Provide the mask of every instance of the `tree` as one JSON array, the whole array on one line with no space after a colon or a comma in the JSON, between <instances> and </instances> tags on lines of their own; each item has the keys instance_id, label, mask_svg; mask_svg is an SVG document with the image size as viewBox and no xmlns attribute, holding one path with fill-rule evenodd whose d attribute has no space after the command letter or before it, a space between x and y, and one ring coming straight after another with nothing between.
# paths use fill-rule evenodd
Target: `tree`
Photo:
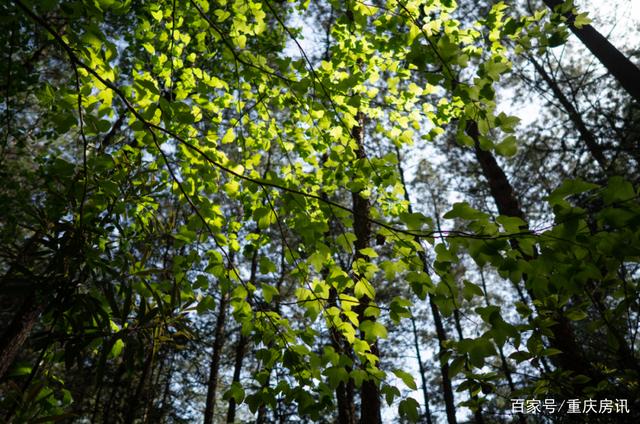
<instances>
[{"instance_id":1,"label":"tree","mask_svg":"<svg viewBox=\"0 0 640 424\"><path fill-rule=\"evenodd\" d=\"M503 422L510 417L526 423L526 414L511 412L509 399L615 399L619 420L638 418L638 263L640 228L637 177L623 158L639 158L634 141L637 67L592 27L570 3L544 1L549 8L528 11L499 1L460 6L449 0L278 2L269 0L41 2L14 0L2 6L6 62L2 67L3 179L1 183L0 309L0 410L7 422L71 420L98 422L382 422L393 416L397 422ZM566 42L567 29L575 32L627 92L621 114L608 102L585 109L588 98L575 95L573 78L559 78L550 59L554 49ZM513 84L529 100L548 93L554 116L528 140L501 99ZM545 181L531 179L518 164L528 161L566 164L565 170L545 167ZM557 63L563 74L588 77L582 67ZM560 140L561 148L536 149L547 140Z\"/></svg>"}]
</instances>

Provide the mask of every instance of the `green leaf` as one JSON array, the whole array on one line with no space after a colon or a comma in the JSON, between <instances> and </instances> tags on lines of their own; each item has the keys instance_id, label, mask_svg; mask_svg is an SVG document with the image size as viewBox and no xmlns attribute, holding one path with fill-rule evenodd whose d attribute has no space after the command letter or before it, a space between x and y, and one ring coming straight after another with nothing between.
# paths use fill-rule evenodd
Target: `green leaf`
<instances>
[{"instance_id":1,"label":"green leaf","mask_svg":"<svg viewBox=\"0 0 640 424\"><path fill-rule=\"evenodd\" d=\"M610 204L616 202L627 202L637 197L632 184L619 176L614 176L609 179L607 186L603 191L602 196L606 204Z\"/></svg>"},{"instance_id":2,"label":"green leaf","mask_svg":"<svg viewBox=\"0 0 640 424\"><path fill-rule=\"evenodd\" d=\"M387 385L383 385L381 389L381 394L383 394L388 405L392 405L395 398L400 396L401 394L398 388L394 386Z\"/></svg>"},{"instance_id":3,"label":"green leaf","mask_svg":"<svg viewBox=\"0 0 640 424\"><path fill-rule=\"evenodd\" d=\"M229 128L225 133L221 140L222 144L228 144L232 143L235 139L235 134L232 128Z\"/></svg>"},{"instance_id":4,"label":"green leaf","mask_svg":"<svg viewBox=\"0 0 640 424\"><path fill-rule=\"evenodd\" d=\"M21 363L16 364L12 367L10 372L9 372L8 376L12 377L16 377L28 375L32 372L32 368L29 364L21 362Z\"/></svg>"},{"instance_id":5,"label":"green leaf","mask_svg":"<svg viewBox=\"0 0 640 424\"><path fill-rule=\"evenodd\" d=\"M435 246L434 250L437 254L437 260L440 262L450 262L454 263L459 261L455 253L449 249L444 244L440 243Z\"/></svg>"},{"instance_id":6,"label":"green leaf","mask_svg":"<svg viewBox=\"0 0 640 424\"><path fill-rule=\"evenodd\" d=\"M525 351L518 351L509 355L510 358L515 360L518 363L528 360L532 358L532 356L529 352Z\"/></svg>"},{"instance_id":7,"label":"green leaf","mask_svg":"<svg viewBox=\"0 0 640 424\"><path fill-rule=\"evenodd\" d=\"M579 179L569 179L564 181L561 185L550 194L547 199L551 205L562 204L566 204L565 199L569 196L585 192L599 187L597 184L589 183Z\"/></svg>"},{"instance_id":8,"label":"green leaf","mask_svg":"<svg viewBox=\"0 0 640 424\"><path fill-rule=\"evenodd\" d=\"M404 212L400 214L400 219L406 224L408 229L413 231L417 231L424 230L425 227L430 228L432 227L432 219L427 217L423 214L419 213L408 213Z\"/></svg>"},{"instance_id":9,"label":"green leaf","mask_svg":"<svg viewBox=\"0 0 640 424\"><path fill-rule=\"evenodd\" d=\"M373 248L368 247L366 248L360 249L359 253L360 252L363 255L367 256L370 258L374 258L379 256Z\"/></svg>"},{"instance_id":10,"label":"green leaf","mask_svg":"<svg viewBox=\"0 0 640 424\"><path fill-rule=\"evenodd\" d=\"M111 349L110 352L110 356L114 358L119 357L124 347L124 343L122 339L118 338L113 344Z\"/></svg>"},{"instance_id":11,"label":"green leaf","mask_svg":"<svg viewBox=\"0 0 640 424\"><path fill-rule=\"evenodd\" d=\"M370 299L375 299L375 290L371 284L363 278L360 278L356 283L354 289L354 293L357 298L360 299L366 296Z\"/></svg>"},{"instance_id":12,"label":"green leaf","mask_svg":"<svg viewBox=\"0 0 640 424\"><path fill-rule=\"evenodd\" d=\"M384 325L378 322L370 320L365 320L360 323L359 329L364 332L366 340L373 341L379 338L383 339L387 337L387 330Z\"/></svg>"},{"instance_id":13,"label":"green leaf","mask_svg":"<svg viewBox=\"0 0 640 424\"><path fill-rule=\"evenodd\" d=\"M213 310L215 306L215 301L213 297L209 295L203 297L198 304L196 308L197 312L202 315Z\"/></svg>"},{"instance_id":14,"label":"green leaf","mask_svg":"<svg viewBox=\"0 0 640 424\"><path fill-rule=\"evenodd\" d=\"M345 252L351 252L353 249L353 244L357 238L353 233L347 232L349 233L342 233L337 237L336 238L337 243L342 247Z\"/></svg>"},{"instance_id":15,"label":"green leaf","mask_svg":"<svg viewBox=\"0 0 640 424\"><path fill-rule=\"evenodd\" d=\"M587 13L580 13L575 16L574 21L573 23L575 27L579 29L586 25L590 24L593 21L589 18Z\"/></svg>"},{"instance_id":16,"label":"green leaf","mask_svg":"<svg viewBox=\"0 0 640 424\"><path fill-rule=\"evenodd\" d=\"M588 315L585 311L577 309L573 309L573 310L567 312L565 315L567 318L573 321L578 321L583 320L588 317Z\"/></svg>"},{"instance_id":17,"label":"green leaf","mask_svg":"<svg viewBox=\"0 0 640 424\"><path fill-rule=\"evenodd\" d=\"M279 296L279 294L278 290L274 287L270 285L263 283L261 283L262 293L263 297L267 303L271 302L274 296Z\"/></svg>"},{"instance_id":18,"label":"green leaf","mask_svg":"<svg viewBox=\"0 0 640 424\"><path fill-rule=\"evenodd\" d=\"M508 136L501 142L494 147L497 153L503 156L508 157L514 156L517 152L517 141L515 136L512 135Z\"/></svg>"},{"instance_id":19,"label":"green leaf","mask_svg":"<svg viewBox=\"0 0 640 424\"><path fill-rule=\"evenodd\" d=\"M260 273L265 274L276 272L277 268L275 264L265 256L261 256L259 260L259 267Z\"/></svg>"},{"instance_id":20,"label":"green leaf","mask_svg":"<svg viewBox=\"0 0 640 424\"><path fill-rule=\"evenodd\" d=\"M393 371L393 372L397 377L401 379L406 386L413 390L417 390L417 386L412 376L408 373L402 370L398 369L394 370Z\"/></svg>"},{"instance_id":21,"label":"green leaf","mask_svg":"<svg viewBox=\"0 0 640 424\"><path fill-rule=\"evenodd\" d=\"M224 393L223 398L225 400L234 399L237 404L241 404L245 397L245 392L240 383L238 382L233 382L228 390Z\"/></svg>"},{"instance_id":22,"label":"green leaf","mask_svg":"<svg viewBox=\"0 0 640 424\"><path fill-rule=\"evenodd\" d=\"M334 389L341 383L348 381L349 377L349 373L342 367L333 366L325 369L323 373L327 376L330 384Z\"/></svg>"},{"instance_id":23,"label":"green leaf","mask_svg":"<svg viewBox=\"0 0 640 424\"><path fill-rule=\"evenodd\" d=\"M467 300L472 300L474 296L484 296L484 294L482 290L478 285L474 284L467 280L464 280L463 285L464 283L464 287L462 293L463 293L463 297Z\"/></svg>"},{"instance_id":24,"label":"green leaf","mask_svg":"<svg viewBox=\"0 0 640 424\"><path fill-rule=\"evenodd\" d=\"M409 398L402 400L399 405L399 413L401 417L405 417L407 419L411 422L418 422L420 417L419 412L419 403L413 398L409 397Z\"/></svg>"},{"instance_id":25,"label":"green leaf","mask_svg":"<svg viewBox=\"0 0 640 424\"><path fill-rule=\"evenodd\" d=\"M220 9L218 9L214 11L214 13L217 18L218 22L223 22L231 16L231 13L226 10Z\"/></svg>"},{"instance_id":26,"label":"green leaf","mask_svg":"<svg viewBox=\"0 0 640 424\"><path fill-rule=\"evenodd\" d=\"M542 350L541 355L547 356L554 356L562 353L562 351L558 349L554 348L546 348Z\"/></svg>"},{"instance_id":27,"label":"green leaf","mask_svg":"<svg viewBox=\"0 0 640 424\"><path fill-rule=\"evenodd\" d=\"M459 218L467 220L470 220L482 218L486 216L485 214L473 208L466 202L453 203L454 204L452 209L443 216L447 219Z\"/></svg>"},{"instance_id":28,"label":"green leaf","mask_svg":"<svg viewBox=\"0 0 640 424\"><path fill-rule=\"evenodd\" d=\"M527 225L525 221L520 218L516 217L512 217L503 215L501 215L496 218L496 222L502 225L502 226L507 233L517 233L523 231Z\"/></svg>"}]
</instances>

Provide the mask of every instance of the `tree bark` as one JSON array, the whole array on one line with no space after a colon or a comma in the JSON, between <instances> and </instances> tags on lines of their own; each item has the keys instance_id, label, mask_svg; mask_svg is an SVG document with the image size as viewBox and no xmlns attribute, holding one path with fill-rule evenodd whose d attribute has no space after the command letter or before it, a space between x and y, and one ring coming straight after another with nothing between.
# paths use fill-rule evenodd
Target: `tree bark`
<instances>
[{"instance_id":1,"label":"tree bark","mask_svg":"<svg viewBox=\"0 0 640 424\"><path fill-rule=\"evenodd\" d=\"M232 381L235 383L240 381L240 376L241 374L244 357L246 353L246 349L249 341L247 337L241 333L240 333L238 341L236 346L235 353L235 358L233 378ZM227 415L227 423L232 423L235 421L236 407L237 407L235 399L232 396L229 400Z\"/></svg>"},{"instance_id":2,"label":"tree bark","mask_svg":"<svg viewBox=\"0 0 640 424\"><path fill-rule=\"evenodd\" d=\"M280 265L280 275L277 281L276 286L277 292L281 294L282 287L286 274L286 266L285 251L287 247L285 239L283 239L281 244ZM256 424L265 424L268 422L267 413L267 407L263 402L259 406L256 420ZM270 387L270 383L272 368L268 368L268 377L262 386L263 389ZM280 297L277 297L273 308L276 313L281 314L280 306ZM269 341L268 345L269 350L273 345L273 341ZM283 238L284 234L282 234Z\"/></svg>"},{"instance_id":3,"label":"tree bark","mask_svg":"<svg viewBox=\"0 0 640 424\"><path fill-rule=\"evenodd\" d=\"M1 381L10 368L19 352L29 336L38 319L46 308L46 303L39 299L33 287L23 300L21 305L12 318L8 326L4 330L0 339L0 379ZM37 253L37 246L41 241L41 234L37 232L27 240L9 269L0 281L0 287L5 287L10 284L19 285L33 283L37 278L28 271L26 276L21 270L27 268L24 264L30 264L33 256ZM53 264L57 255L54 255Z\"/></svg>"},{"instance_id":4,"label":"tree bark","mask_svg":"<svg viewBox=\"0 0 640 424\"><path fill-rule=\"evenodd\" d=\"M235 351L235 355L234 370L232 382L235 383L239 382L241 374L244 358L246 354L249 338L242 333L242 329L240 329L239 336ZM255 284L257 275L258 255L257 246L252 255L250 275L249 280L251 284ZM236 407L237 407L235 399L232 396L229 400L227 414L227 423L232 423L235 421ZM256 233L260 233L259 228ZM246 300L250 301L250 297Z\"/></svg>"},{"instance_id":5,"label":"tree bark","mask_svg":"<svg viewBox=\"0 0 640 424\"><path fill-rule=\"evenodd\" d=\"M580 28L576 27L575 22L576 17L571 11L563 14L567 18L567 23L570 29L581 41L598 59L606 68L619 82L622 86L636 101L640 101L640 69L634 64L601 34L589 24L581 26ZM562 0L544 0L544 2L549 8L553 10L565 2Z\"/></svg>"},{"instance_id":6,"label":"tree bark","mask_svg":"<svg viewBox=\"0 0 640 424\"><path fill-rule=\"evenodd\" d=\"M370 206L368 199L359 192L352 193L353 213L353 228L356 239L354 243L355 252L354 261L364 257L359 250L369 247L369 241L371 237ZM361 391L361 409L360 422L368 424L377 424L381 423L381 407L380 394L378 383L370 379L368 379L362 382ZM359 111L357 115L358 125L352 129L352 138L357 142L356 160L362 160L367 158L364 142L364 114ZM361 298L358 307L360 324L364 321L374 319L363 314L365 310L372 299L365 295ZM379 357L379 352L377 342L371 343L371 353ZM357 274L355 278L360 278Z\"/></svg>"},{"instance_id":7,"label":"tree bark","mask_svg":"<svg viewBox=\"0 0 640 424\"><path fill-rule=\"evenodd\" d=\"M204 414L204 424L212 424L215 410L215 406L217 387L217 383L219 371L221 354L225 340L225 336L224 332L226 321L228 298L228 293L221 293L221 295L214 333L214 340L207 386L206 404Z\"/></svg>"},{"instance_id":8,"label":"tree bark","mask_svg":"<svg viewBox=\"0 0 640 424\"><path fill-rule=\"evenodd\" d=\"M436 334L439 344L439 351L438 355L440 366L440 371L442 382L443 395L447 419L448 424L457 424L455 402L449 370L449 365L445 357L447 350L444 345L448 338L444 327L439 309L429 293L428 299L434 322L434 326L436 330ZM396 151L400 180L404 189L404 196L407 203L408 212L413 214L413 209L406 183L399 150L396 146ZM418 253L423 267L423 272L429 273L427 258L423 251Z\"/></svg>"},{"instance_id":9,"label":"tree bark","mask_svg":"<svg viewBox=\"0 0 640 424\"><path fill-rule=\"evenodd\" d=\"M488 182L492 196L501 215L519 218L526 222L524 214L515 195L515 192L504 172L491 152L482 150L479 143L479 133L476 121L468 121L466 132L475 141L475 153L484 175ZM563 352L553 357L557 365L566 370L570 370L577 374L581 374L589 377L596 382L601 375L586 360L581 349L579 348L569 322L561 310L557 310L554 319L557 323L549 327L553 335L549 340L550 346ZM520 250L516 239L509 240L513 248L519 250L525 260L529 261L535 258ZM535 301L536 297L531 290L527 289L530 297ZM522 230L526 230L526 224ZM526 275L522 279L526 281Z\"/></svg>"},{"instance_id":10,"label":"tree bark","mask_svg":"<svg viewBox=\"0 0 640 424\"><path fill-rule=\"evenodd\" d=\"M20 308L16 313L0 339L0 379L2 379L13 363L17 355L26 341L39 318L45 308L44 303L38 301L34 292L26 297Z\"/></svg>"},{"instance_id":11,"label":"tree bark","mask_svg":"<svg viewBox=\"0 0 640 424\"><path fill-rule=\"evenodd\" d=\"M416 352L416 356L418 361L421 380L421 387L425 404L425 410L424 414L425 418L427 424L432 424L432 418L429 403L429 396L428 392L426 376L426 372L420 351L420 347L419 338L415 321L415 319L412 315L410 318L412 326L412 330L414 338L414 345Z\"/></svg>"},{"instance_id":12,"label":"tree bark","mask_svg":"<svg viewBox=\"0 0 640 424\"><path fill-rule=\"evenodd\" d=\"M510 368L502 346L498 345L498 350L500 357L501 362L501 366L505 375L511 394L515 393L516 387L512 376L512 372ZM481 267L479 270L484 297L485 305L489 308L491 305L488 295L486 283L483 270ZM519 424L526 424L526 418L522 412L517 412Z\"/></svg>"},{"instance_id":13,"label":"tree bark","mask_svg":"<svg viewBox=\"0 0 640 424\"><path fill-rule=\"evenodd\" d=\"M144 401L143 397L146 384L151 372L155 355L154 351L155 347L152 341L152 343L147 357L145 360L142 372L134 393L129 399L128 404L126 407L126 413L125 424L131 424L135 422L138 411L138 406L141 400Z\"/></svg>"},{"instance_id":14,"label":"tree bark","mask_svg":"<svg viewBox=\"0 0 640 424\"><path fill-rule=\"evenodd\" d=\"M440 312L431 295L429 295L429 302L439 343L439 351L438 356L440 364L440 370L442 378L443 395L448 424L457 424L455 402L450 374L448 361L445 357L447 350L444 345L448 338L442 320ZM426 257L423 258L423 263L426 269Z\"/></svg>"},{"instance_id":15,"label":"tree bark","mask_svg":"<svg viewBox=\"0 0 640 424\"><path fill-rule=\"evenodd\" d=\"M448 283L447 285L454 305L453 312L454 323L456 331L458 335L458 341L463 341L464 337L460 317L460 312L455 300L455 295ZM478 424L484 424L484 419L478 396L479 395L473 393L473 391L469 388L469 395L471 400L477 403L477 407L473 410L475 422ZM442 235L442 231L440 223L440 217L435 198L432 192L431 195L436 224L436 228L439 234L441 234L441 241L445 244L445 240ZM466 360L465 363L465 370L470 373L472 370Z\"/></svg>"},{"instance_id":16,"label":"tree bark","mask_svg":"<svg viewBox=\"0 0 640 424\"><path fill-rule=\"evenodd\" d=\"M338 424L356 424L356 415L354 399L355 395L355 387L353 379L348 379L347 382L340 382L336 389L336 397L338 409ZM343 336L336 330L335 326L331 326L330 330L331 336L331 342L334 349L338 354L343 354L352 357L350 349ZM335 288L331 288L329 296L329 305L337 307L337 292ZM346 371L350 371L349 366Z\"/></svg>"},{"instance_id":17,"label":"tree bark","mask_svg":"<svg viewBox=\"0 0 640 424\"><path fill-rule=\"evenodd\" d=\"M485 423L480 404L478 395L473 393L473 389L469 389L469 393L470 399L476 403L478 406L472 409L474 416L474 422L477 424L483 424ZM464 337L461 324L460 315L460 311L455 303L453 312L454 322L459 341L463 341ZM472 372L472 368L466 360L464 367L467 372L470 373ZM451 293L452 299L454 299L454 295L452 291Z\"/></svg>"},{"instance_id":18,"label":"tree bark","mask_svg":"<svg viewBox=\"0 0 640 424\"><path fill-rule=\"evenodd\" d=\"M355 385L353 379L349 378L346 382L340 382L336 388L335 392L336 396L338 417L338 424L356 424L357 420L354 398L355 398ZM334 349L338 354L347 356L353 360L353 355L350 346L342 335L333 324L329 328L331 344ZM329 298L328 302L329 306L338 307L338 297L337 290L332 287L329 292ZM322 270L322 278L325 280L329 277L329 272L326 268ZM323 167L327 159L326 153L322 158L322 163ZM324 235L326 239L331 236L331 232L327 231ZM321 195L324 200L328 200L326 193L322 192ZM346 366L345 368L349 373L353 368Z\"/></svg>"}]
</instances>

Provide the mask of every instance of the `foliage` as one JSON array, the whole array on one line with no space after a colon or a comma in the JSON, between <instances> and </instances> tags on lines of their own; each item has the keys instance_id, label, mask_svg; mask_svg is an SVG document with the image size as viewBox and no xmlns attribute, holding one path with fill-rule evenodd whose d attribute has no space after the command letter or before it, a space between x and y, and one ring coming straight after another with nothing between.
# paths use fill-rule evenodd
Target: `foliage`
<instances>
[{"instance_id":1,"label":"foliage","mask_svg":"<svg viewBox=\"0 0 640 424\"><path fill-rule=\"evenodd\" d=\"M488 404L516 397L587 397L638 400L639 369L635 339L638 321L637 263L640 252L640 208L637 185L623 165L602 179L559 178L545 201L547 226L532 227L525 216L492 213L459 201L443 217L418 202L412 207L400 152L417 152L447 136L455 138L455 148L488 152L506 161L527 146L515 133L519 119L498 109L496 91L516 63L533 50L544 52L565 42L568 33L562 19L545 8L522 15L503 1L494 4L476 21L457 20L455 1L326 2L331 11L324 56L317 60L306 53L300 17L314 10L308 1L208 0L138 2L111 0L57 2L16 0L1 7L5 50L2 164L1 292L7 329L29 309L36 311L26 335L30 334L2 384L2 407L7 421L36 422L71 419L155 422L189 420L187 409L176 414L167 400L179 378L189 380L189 370L179 357L208 361L214 322L233 333L240 377L225 377L218 401L246 405L243 414L266 414L265 407L281 418L321 421L336 412L338 392L348 384L359 390L370 384L400 418L415 422L424 417L413 370L385 362L399 328L429 303L458 326L461 311L473 317L479 330L440 340L451 378L465 405L477 414ZM461 276L461 269L475 265L520 298L492 304L480 273ZM505 392L505 366L533 375ZM576 27L590 23L585 14L577 14ZM242 362L249 347L253 363Z\"/></svg>"}]
</instances>

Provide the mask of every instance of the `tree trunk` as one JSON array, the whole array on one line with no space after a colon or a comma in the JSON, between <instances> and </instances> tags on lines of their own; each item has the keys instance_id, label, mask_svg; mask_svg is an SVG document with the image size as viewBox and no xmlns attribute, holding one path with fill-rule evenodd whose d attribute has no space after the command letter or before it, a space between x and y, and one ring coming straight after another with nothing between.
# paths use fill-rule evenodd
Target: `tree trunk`
<instances>
[{"instance_id":1,"label":"tree trunk","mask_svg":"<svg viewBox=\"0 0 640 424\"><path fill-rule=\"evenodd\" d=\"M567 19L567 23L570 29L581 41L598 59L606 68L619 82L622 86L636 101L640 101L640 69L634 64L614 46L601 34L590 25L584 25L579 28L575 25L575 16L571 11L563 14ZM553 10L565 2L562 0L544 0L545 4Z\"/></svg>"},{"instance_id":2,"label":"tree trunk","mask_svg":"<svg viewBox=\"0 0 640 424\"><path fill-rule=\"evenodd\" d=\"M469 395L471 400L478 405L472 410L474 415L474 422L477 424L484 424L484 419L481 408L478 395L473 393L473 389L469 389ZM460 317L460 313L458 307L454 304L453 316L454 318L454 323L458 336L458 340L461 341L464 339L461 323ZM464 367L467 373L472 373L472 367L470 367L468 361L465 361ZM451 292L452 300L454 296L453 292Z\"/></svg>"},{"instance_id":3,"label":"tree trunk","mask_svg":"<svg viewBox=\"0 0 640 424\"><path fill-rule=\"evenodd\" d=\"M516 198L514 190L504 172L491 152L482 150L479 144L479 133L476 121L469 121L465 132L475 141L475 153L484 175L488 182L492 196L501 215L519 218L526 222L523 212ZM563 352L553 357L557 365L566 370L574 371L574 373L589 376L595 383L600 375L585 359L582 352L577 343L569 322L561 310L557 310L554 319L557 323L549 327L553 335L549 340L550 346ZM510 241L514 249L520 250L516 239ZM532 256L520 251L525 260L533 260ZM527 289L530 297L535 301L536 297L531 291ZM526 275L522 279L526 281ZM523 231L527 228L525 224Z\"/></svg>"},{"instance_id":4,"label":"tree trunk","mask_svg":"<svg viewBox=\"0 0 640 424\"><path fill-rule=\"evenodd\" d=\"M15 314L11 322L4 332L0 340L0 379L2 379L13 363L18 353L26 341L30 334L32 329L37 322L45 307L44 303L38 301L35 294L31 293L23 302L20 308Z\"/></svg>"},{"instance_id":5,"label":"tree trunk","mask_svg":"<svg viewBox=\"0 0 640 424\"><path fill-rule=\"evenodd\" d=\"M498 345L498 349L500 357L501 363L501 367L505 375L510 391L510 396L515 392L516 388L514 381L513 382L512 372L510 368L502 346ZM480 268L479 272L480 274L485 304L487 307L491 306L487 292L486 282L484 276L482 268ZM522 412L517 412L519 424L526 424L526 418Z\"/></svg>"},{"instance_id":6,"label":"tree trunk","mask_svg":"<svg viewBox=\"0 0 640 424\"><path fill-rule=\"evenodd\" d=\"M214 333L214 340L207 386L206 404L204 414L204 424L212 424L215 410L215 406L218 376L219 372L221 354L225 340L224 328L225 329L228 298L228 293L221 293L221 295Z\"/></svg>"},{"instance_id":7,"label":"tree trunk","mask_svg":"<svg viewBox=\"0 0 640 424\"><path fill-rule=\"evenodd\" d=\"M370 205L368 199L362 196L360 192L354 192L352 195L353 211L353 228L356 239L354 243L355 253L354 258L354 262L364 257L359 250L369 247L369 241L371 236ZM369 379L362 382L361 390L361 411L360 422L368 424L377 424L381 423L381 409L380 392L376 381ZM356 142L358 147L356 153L357 160L367 159L364 143L364 114L359 111L357 115L358 125L352 129L352 137ZM372 299L365 295L361 298L358 306L359 314L359 322L373 319L364 315L365 310ZM379 356L377 342L371 343L371 354ZM355 278L360 278L357 274Z\"/></svg>"},{"instance_id":8,"label":"tree trunk","mask_svg":"<svg viewBox=\"0 0 640 424\"><path fill-rule=\"evenodd\" d=\"M286 242L283 238L281 245L280 264L280 275L277 281L276 286L277 292L281 294L282 287L286 274L286 266L285 251L287 248ZM268 420L267 417L267 407L265 403L261 403L259 406L256 420L256 424L266 424ZM272 368L269 368L267 378L265 382L262 386L263 389L269 387L270 383ZM276 313L281 314L280 305L280 297L278 296L275 301L274 310ZM273 341L269 341L267 348L271 349L273 345ZM284 234L281 235L284 237Z\"/></svg>"},{"instance_id":9,"label":"tree trunk","mask_svg":"<svg viewBox=\"0 0 640 424\"><path fill-rule=\"evenodd\" d=\"M338 407L338 424L356 424L356 415L354 399L355 395L355 386L352 379L348 379L347 382L340 382L336 389L336 396ZM341 334L336 330L335 326L331 326L330 330L332 346L337 353L346 355L351 357L350 347L346 342ZM329 296L329 306L337 306L337 292L335 288L331 288ZM346 371L350 371L348 366Z\"/></svg>"},{"instance_id":10,"label":"tree trunk","mask_svg":"<svg viewBox=\"0 0 640 424\"><path fill-rule=\"evenodd\" d=\"M129 399L126 409L126 413L125 424L134 424L138 410L138 406L141 400L144 401L143 394L148 378L151 372L155 354L154 349L155 349L153 342L150 348L151 350L145 360L142 372L134 393Z\"/></svg>"},{"instance_id":11,"label":"tree trunk","mask_svg":"<svg viewBox=\"0 0 640 424\"><path fill-rule=\"evenodd\" d=\"M46 308L46 304L39 299L32 288L14 315L9 324L4 330L0 339L0 380L2 380L14 361L18 353L30 335L31 331ZM0 281L0 287L5 287L10 284L19 284L32 283L36 277L28 273L24 275L19 269L26 268L25 264L30 264L33 256L38 252L37 244L41 242L41 235L38 231L26 241L17 258Z\"/></svg>"},{"instance_id":12,"label":"tree trunk","mask_svg":"<svg viewBox=\"0 0 640 424\"><path fill-rule=\"evenodd\" d=\"M109 396L106 400L106 403L103 409L101 416L103 424L107 424L111 421L113 421L113 417L111 414L112 407L116 401L116 397L120 389L122 389L121 380L126 370L126 365L124 361L122 361L116 370L114 378L112 382L111 389ZM94 419L92 422L96 422Z\"/></svg>"},{"instance_id":13,"label":"tree trunk","mask_svg":"<svg viewBox=\"0 0 640 424\"><path fill-rule=\"evenodd\" d=\"M153 424L159 422L163 423L167 421L168 415L171 409L171 406L169 402L169 398L171 394L171 387L174 371L175 352L172 352L168 361L168 369L165 374L162 391L162 396L158 407L155 412L154 416L150 418L149 422Z\"/></svg>"},{"instance_id":14,"label":"tree trunk","mask_svg":"<svg viewBox=\"0 0 640 424\"><path fill-rule=\"evenodd\" d=\"M429 295L429 302L434 321L434 325L436 330L436 334L439 342L439 351L438 356L440 364L440 370L442 378L443 394L448 424L457 424L455 402L449 368L448 360L445 357L447 352L447 348L444 345L448 339L439 310L431 295ZM424 257L423 262L426 269L426 257Z\"/></svg>"},{"instance_id":15,"label":"tree trunk","mask_svg":"<svg viewBox=\"0 0 640 424\"><path fill-rule=\"evenodd\" d=\"M518 217L524 221L525 218L515 194L514 190L501 167L491 152L483 150L479 144L479 135L476 121L469 121L466 132L474 140L475 144L474 152L481 167L482 172L489 184L490 191L498 210L499 214L511 217Z\"/></svg>"},{"instance_id":16,"label":"tree trunk","mask_svg":"<svg viewBox=\"0 0 640 424\"><path fill-rule=\"evenodd\" d=\"M454 324L458 336L458 340L462 341L464 338L460 317L460 312L455 300L455 295L449 284L447 283L454 306L453 312ZM478 396L469 388L469 395L472 401L476 402L477 406L473 411L476 424L484 424L484 420ZM432 201L436 224L436 229L441 236L441 240L444 245L446 243L444 239L440 223L440 217L435 197L432 192L431 195ZM468 361L465 361L465 370L469 373L473 372L469 366Z\"/></svg>"},{"instance_id":17,"label":"tree trunk","mask_svg":"<svg viewBox=\"0 0 640 424\"><path fill-rule=\"evenodd\" d=\"M552 91L554 95L558 100L567 113L569 117L578 131L582 140L593 157L598 163L605 173L608 171L607 161L601 148L591 131L589 131L581 116L575 107L564 94L554 79L546 71L542 65L531 56L528 59L533 65L536 70Z\"/></svg>"},{"instance_id":18,"label":"tree trunk","mask_svg":"<svg viewBox=\"0 0 640 424\"><path fill-rule=\"evenodd\" d=\"M242 369L243 362L249 340L246 336L240 333L238 341L236 346L235 353L235 358L233 378L233 383L239 382ZM227 415L227 423L232 423L235 421L236 407L237 407L235 399L232 396L229 400Z\"/></svg>"},{"instance_id":19,"label":"tree trunk","mask_svg":"<svg viewBox=\"0 0 640 424\"><path fill-rule=\"evenodd\" d=\"M430 408L429 403L429 397L427 385L426 375L426 371L422 360L422 356L420 350L420 346L419 339L415 322L415 317L414 319L413 314L410 318L412 326L412 330L414 338L414 345L416 352L416 356L418 361L421 380L421 387L425 404L425 411L424 415L427 424L432 424L432 420Z\"/></svg>"},{"instance_id":20,"label":"tree trunk","mask_svg":"<svg viewBox=\"0 0 640 424\"><path fill-rule=\"evenodd\" d=\"M246 354L247 348L249 341L248 337L243 334L241 328L235 351L235 358L233 378L232 382L235 383L239 382L240 380L244 357ZM249 280L251 284L255 284L257 274L258 256L258 250L256 246L256 249L253 253L252 257L250 275ZM236 409L236 401L232 396L229 400L227 415L227 423L233 423L235 419ZM258 228L257 233L261 232ZM250 301L250 297L246 300Z\"/></svg>"},{"instance_id":21,"label":"tree trunk","mask_svg":"<svg viewBox=\"0 0 640 424\"><path fill-rule=\"evenodd\" d=\"M448 360L444 360L447 350L444 345L448 339L438 307L429 293L428 297L430 307L434 321L434 326L436 330L436 334L439 344L439 351L438 355L440 366L440 370L442 381L443 394L448 424L457 424L455 402L449 370ZM397 146L396 151L400 180L404 189L404 196L407 203L408 212L413 214L413 209L408 191L404 174L400 152ZM421 260L423 268L423 272L429 273L427 258L423 251L418 253Z\"/></svg>"}]
</instances>

